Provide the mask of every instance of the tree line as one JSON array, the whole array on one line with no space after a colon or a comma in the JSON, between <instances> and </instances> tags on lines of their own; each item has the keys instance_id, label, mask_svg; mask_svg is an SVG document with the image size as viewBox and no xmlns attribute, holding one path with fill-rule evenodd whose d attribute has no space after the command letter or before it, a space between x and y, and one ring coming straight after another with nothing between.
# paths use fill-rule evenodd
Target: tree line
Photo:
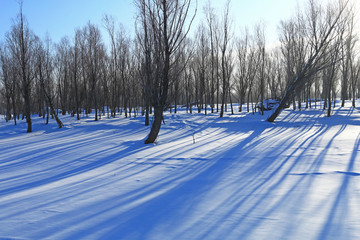
<instances>
[{"instance_id":1,"label":"tree line","mask_svg":"<svg viewBox=\"0 0 360 240\"><path fill-rule=\"evenodd\" d=\"M239 112L246 110L263 114L267 107L265 103L269 98L279 100L279 106L267 121L274 121L283 108L291 106L295 109L322 107L330 117L336 97L341 97L343 107L346 100L352 99L353 108L360 93L360 62L355 10L348 0L330 2L323 5L314 0L309 0L306 6L297 10L292 18L279 22L279 42L274 46L267 46L264 24L237 31L231 20L229 0L221 13L216 12L209 1L203 9L204 17L198 26L194 26L193 22L199 10L193 0L134 0L137 10L135 37L131 38L120 24L111 16L104 16L101 27L89 22L83 27L75 30L73 37L64 37L57 43L53 43L50 38L40 39L31 29L23 14L21 2L18 17L0 43L0 109L6 121L14 120L14 125L20 117L27 120L28 132L32 131L31 117L35 114L46 119L47 124L53 117L62 128L61 115L70 114L78 119L94 112L95 122L103 117L114 118L120 115L127 117L145 116L145 125L151 125L151 130L145 142L150 143L155 142L163 120L163 113L166 109L177 113L179 106L184 106L188 112L218 113L221 118L226 111ZM100 27L105 28L109 43L104 42ZM188 35L191 27L196 29L193 36ZM239 103L236 110L233 103Z\"/></svg>"}]
</instances>

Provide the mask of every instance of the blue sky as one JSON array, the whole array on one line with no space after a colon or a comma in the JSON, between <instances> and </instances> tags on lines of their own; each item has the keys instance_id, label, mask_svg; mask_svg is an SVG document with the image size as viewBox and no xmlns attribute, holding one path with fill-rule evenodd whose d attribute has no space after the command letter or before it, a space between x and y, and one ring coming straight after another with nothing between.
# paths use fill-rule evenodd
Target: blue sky
<instances>
[{"instance_id":1,"label":"blue sky","mask_svg":"<svg viewBox=\"0 0 360 240\"><path fill-rule=\"evenodd\" d=\"M118 21L122 22L128 32L133 33L136 10L133 4L133 0L24 0L23 12L27 19L32 30L41 37L45 37L47 31L54 42L58 42L65 35L72 36L74 32L75 28L84 26L89 20L101 27L103 14L113 15ZM233 20L233 28L236 34L242 26L247 26L251 29L257 23L261 21L265 23L268 44L277 40L277 27L280 20L288 18L295 10L297 4L304 5L305 0L232 0L231 5L231 16ZM0 15L0 39L4 40L4 35L9 30L12 23L12 19L16 18L19 8L16 0L1 0ZM226 0L211 0L211 3L218 12L220 17ZM208 0L198 0L198 14L196 24L204 18L202 9L204 5Z\"/></svg>"},{"instance_id":2,"label":"blue sky","mask_svg":"<svg viewBox=\"0 0 360 240\"><path fill-rule=\"evenodd\" d=\"M135 9L132 3L132 0L24 0L23 8L23 12L28 21L30 27L35 33L41 37L44 37L48 31L51 38L56 42L60 40L64 35L72 36L74 32L75 28L82 27L89 21L98 25L101 27L103 15L106 14L113 15L117 20L122 22L129 31L133 29L135 16ZM17 15L19 11L19 4L14 0L1 0L0 15L0 38L3 38L4 34L9 30L13 20Z\"/></svg>"}]
</instances>

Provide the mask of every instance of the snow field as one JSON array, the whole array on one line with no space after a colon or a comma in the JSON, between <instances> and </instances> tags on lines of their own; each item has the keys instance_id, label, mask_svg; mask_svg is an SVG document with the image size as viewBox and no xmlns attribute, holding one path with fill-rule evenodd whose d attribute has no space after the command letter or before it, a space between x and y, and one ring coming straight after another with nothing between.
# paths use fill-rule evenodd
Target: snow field
<instances>
[{"instance_id":1,"label":"snow field","mask_svg":"<svg viewBox=\"0 0 360 240\"><path fill-rule=\"evenodd\" d=\"M144 145L143 141L150 128L143 126L143 117L128 119L121 117L94 122L92 118L84 118L78 121L68 116L61 118L65 124L65 128L57 130L55 121L46 127L42 118L34 118L34 132L27 135L24 120L17 127L0 119L0 210L0 239L214 239L360 239L360 168L360 110L347 104L344 108L336 107L333 117L327 118L319 108L300 111L285 110L274 125L265 121L266 116L238 113L220 119L217 114L186 114L183 109L177 115L167 113L157 143L153 145Z\"/></svg>"}]
</instances>

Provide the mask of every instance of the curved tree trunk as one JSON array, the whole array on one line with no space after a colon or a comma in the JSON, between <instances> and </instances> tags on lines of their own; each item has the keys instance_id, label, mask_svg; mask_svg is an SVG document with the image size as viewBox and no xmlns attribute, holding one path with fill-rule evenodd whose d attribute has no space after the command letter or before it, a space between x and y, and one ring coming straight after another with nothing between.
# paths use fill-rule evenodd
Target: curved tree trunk
<instances>
[{"instance_id":1,"label":"curved tree trunk","mask_svg":"<svg viewBox=\"0 0 360 240\"><path fill-rule=\"evenodd\" d=\"M159 132L161 127L161 123L163 116L163 111L162 107L158 106L157 105L154 109L154 120L152 124L151 130L146 140L145 139L145 144L154 143L157 138Z\"/></svg>"}]
</instances>

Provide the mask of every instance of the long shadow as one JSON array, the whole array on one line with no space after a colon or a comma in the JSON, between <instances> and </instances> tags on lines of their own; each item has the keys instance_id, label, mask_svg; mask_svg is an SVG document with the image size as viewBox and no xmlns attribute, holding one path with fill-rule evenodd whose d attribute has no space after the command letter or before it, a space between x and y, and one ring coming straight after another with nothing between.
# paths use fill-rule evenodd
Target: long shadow
<instances>
[{"instance_id":1,"label":"long shadow","mask_svg":"<svg viewBox=\"0 0 360 240\"><path fill-rule=\"evenodd\" d=\"M13 193L36 187L43 185L76 175L102 166L108 164L117 159L120 159L126 155L130 155L141 150L135 149L133 152L128 150L133 148L130 146L117 153L112 156L101 159L79 167L69 170L61 172L59 174L30 182L30 183L23 184L20 186L8 188L1 190L0 193L2 195L6 194ZM72 146L73 148L77 148L89 144L89 141L84 141L86 142ZM54 167L59 173L59 169L61 170L62 165L60 165L44 170L49 171ZM80 160L85 159L89 157L94 157L92 154L87 156L82 156ZM60 152L55 151L51 153L57 156ZM63 146L62 151L70 148L67 146ZM132 176L141 173L139 172L134 172L132 171ZM46 153L38 157L40 159L46 156ZM146 171L152 167L145 168L140 171ZM113 149L106 149L106 152L110 151ZM97 155L105 153L100 151ZM30 177L35 173L32 173L28 175ZM131 177L128 175L123 178ZM133 170L128 168L124 170ZM65 166L67 163L62 164ZM4 180L9 180L8 178ZM126 143L129 144L129 142Z\"/></svg>"},{"instance_id":2,"label":"long shadow","mask_svg":"<svg viewBox=\"0 0 360 240\"><path fill-rule=\"evenodd\" d=\"M144 126L141 125L139 121L134 122L130 122L124 123L120 121L117 125L113 125L114 120L112 118L111 121L99 122L95 125L91 124L89 125L85 125L77 124L71 128L53 129L46 128L43 130L34 131L33 133L17 133L16 135L12 135L6 134L0 138L0 149L1 153L6 152L10 153L19 149L24 151L23 147L30 143L34 145L40 145L46 144L46 140L53 138L52 134L55 134L59 141L56 143L65 143L68 141L69 131L71 131L73 141L81 140L84 136L89 135L100 135L104 132L108 131L109 133L114 132L121 130L123 134L136 131L145 130ZM130 129L119 128L119 125L126 125ZM17 144L10 145L7 143L14 141ZM1 146L2 140L5 144L6 142L5 146ZM99 133L99 128L97 125L100 125L101 131ZM62 138L66 138L66 140L61 141ZM37 135L41 135L41 138L37 137ZM23 142L19 142L20 138ZM12 126L15 128L16 126Z\"/></svg>"},{"instance_id":3,"label":"long shadow","mask_svg":"<svg viewBox=\"0 0 360 240\"><path fill-rule=\"evenodd\" d=\"M180 185L151 201L148 201L145 205L129 210L134 217L125 224L111 231L108 236L114 236L115 233L123 233L129 230L134 223L148 214L153 215L155 214L161 217L162 221L158 221L153 223L160 223L165 220L164 218L167 214L157 214L153 211L163 204L166 206L167 211L172 210L172 208L169 203L169 198L171 199L179 196L179 192L183 192L185 189L188 193L190 188L190 194L188 194L189 199L193 198L194 194L191 190L195 185L202 189L200 192L206 193L211 187L211 182L216 182L221 176L226 169L230 167L232 161L222 161L224 156L218 156L223 158L221 158L214 163L208 163L202 168L206 169L202 173L197 175L192 179ZM17 191L42 185L57 180L75 175L95 168L111 162L111 158L108 157L104 164L103 161L98 161L75 169L41 181L33 182L20 188L14 189L11 191ZM255 131L238 146L240 150L250 142L261 135L264 129ZM89 235L90 234L116 220L121 221L122 216L116 216L115 219L109 219L101 224L100 224L98 228L89 229ZM143 196L149 195L153 191L157 191L150 186L145 186L149 190L145 191L137 189L132 193L127 193L130 195L134 194L136 191L141 192ZM166 189L166 185L173 184L175 178L170 181L166 181L160 185L157 186L158 189ZM141 231L144 237L155 225L153 225ZM189 169L178 176L179 179L183 179L189 172ZM208 176L212 176L212 179L207 180L208 184L203 185L198 183L204 183L203 178L207 178ZM118 207L124 205L123 201L119 206L108 205L112 206L104 211L111 211L114 207ZM141 196L135 194L131 201L134 201ZM131 154L132 152L127 151L128 147L123 150L128 154ZM121 156L121 152L116 154L116 158ZM95 213L92 217L96 217L99 213ZM194 189L193 192L197 193L198 189ZM118 202L115 198L111 201ZM126 211L123 215L129 215ZM126 196L119 196L120 199ZM78 237L75 235L71 237ZM84 234L83 231L80 235ZM87 219L90 216L86 216ZM77 222L80 219L76 219Z\"/></svg>"},{"instance_id":4,"label":"long shadow","mask_svg":"<svg viewBox=\"0 0 360 240\"><path fill-rule=\"evenodd\" d=\"M99 144L104 140L110 138L105 134L89 135L85 137L79 139L75 138L68 141L57 138L57 141L52 141L44 143L44 147L38 148L33 144L24 144L24 146L30 145L29 149L33 149L35 150L28 151L24 150L19 153L14 153L4 159L4 163L0 165L0 170L5 173L15 168L20 168L24 169L29 168L31 169L33 165L45 164L45 166L51 165L49 168L42 168L41 171L45 172L54 169L57 173L63 167L70 167L69 163L63 159L57 159L55 158L70 156L77 153L73 153L78 149L85 147L89 147L94 146L89 152L94 152L94 156L97 153L94 151ZM21 172L9 178L0 178L0 182L4 182L19 177L23 179L28 175L29 176L33 175L37 172L30 171L32 172ZM82 160L90 159L93 157L91 154ZM112 137L121 136L118 134ZM64 142L66 143L59 143Z\"/></svg>"},{"instance_id":5,"label":"long shadow","mask_svg":"<svg viewBox=\"0 0 360 240\"><path fill-rule=\"evenodd\" d=\"M303 199L305 199L307 194L306 190L311 192L311 185L314 184L315 177L321 173L318 172L324 160L327 153L336 137L337 137L344 131L348 124L341 121L342 124L339 129L330 140L325 147L317 156L309 167L304 174L297 174L299 178L283 195L283 196L263 214L261 219L257 220L254 224L248 227L244 232L243 237L245 238L250 235L254 231L256 227L260 225L264 220L269 219L270 215L275 212L281 207L290 202L292 202L292 205L298 208L304 203ZM269 195L273 191L277 189L280 185L291 173L292 169L294 169L296 164L301 160L308 150L306 147L299 156L294 160L293 164L279 180L271 187L268 190L264 195ZM311 140L307 146L313 146L316 141L320 138L323 133L325 133L332 127L337 124L333 124L331 125L327 125L322 128L320 133L316 133L305 140L300 146L311 139ZM299 192L298 191L299 184L304 184L305 179L307 182L306 186L302 185L302 189L304 189L304 192L300 194L301 198L295 196L295 199L291 199L295 191ZM297 227L288 227L282 237L284 238L290 234ZM260 199L253 207L257 207L264 199ZM347 116L348 118L353 111L347 111ZM292 221L288 221L290 225L293 224Z\"/></svg>"},{"instance_id":6,"label":"long shadow","mask_svg":"<svg viewBox=\"0 0 360 240\"><path fill-rule=\"evenodd\" d=\"M360 147L360 133L356 140L354 145L352 154L348 164L346 172L338 172L343 174L343 179L331 208L322 229L319 234L318 239L339 239L340 236L344 236L344 234L347 234L349 240L353 236L346 230L350 229L349 222L346 221L349 213L350 213L349 198L350 189L349 188L351 180L356 176L360 175L359 173L353 173L354 166Z\"/></svg>"},{"instance_id":7,"label":"long shadow","mask_svg":"<svg viewBox=\"0 0 360 240\"><path fill-rule=\"evenodd\" d=\"M302 132L313 127L309 121L297 122L298 128L293 131L292 142L287 143L282 149L265 150L273 160L252 160L252 150L263 146L264 141L271 141L272 136L288 131L286 123L274 125L266 123L261 123L254 129L250 126L240 127L235 125L247 122L233 119L233 123L227 124L220 120L214 120L216 126L229 135L235 133L239 128L242 132L240 143L232 144L236 138L231 139L221 152L206 156L212 160L193 159L182 164L173 176L166 175L148 183L105 199L95 199L91 203L62 214L42 219L40 223L57 222L63 227L60 231L57 226L52 226L41 229L33 230L34 237L55 238L57 233L66 232L66 238L75 239L98 236L104 239L149 239L154 232L170 228L175 229L194 212L214 188L216 184L222 181L233 168L239 164L246 166L236 179L225 184L233 184L235 180L241 181L233 193L221 201L220 205L207 211L205 215L195 222L194 225L183 229L172 236L163 236L172 239L184 239L190 236L187 234L203 223L205 218L209 218L222 208L230 206L216 222L210 224L196 234L192 239L203 239L216 237L216 230L239 209L243 209L244 215L239 217L235 225L228 225L234 229L245 220L247 214L251 214L261 205L265 205L266 197L276 191L298 164L298 159L293 157L299 150L303 154L307 151L296 149L280 162L276 158L287 151L292 144L297 144ZM53 200L37 206L33 209L44 208L56 202L69 201L73 198L108 187L117 182L126 180L148 172L159 165L163 165L173 157L176 158L179 152L168 149L154 154L144 155L143 164L138 164L139 158L112 170L122 176L94 186L89 186L79 191L62 197L58 196ZM115 151L116 146L104 151L115 153L103 158L97 156L97 160L53 176L10 189L5 189L3 194L13 193L40 186L87 172L111 163L124 157L128 157L146 149L140 141L122 143L125 147L119 151ZM328 126L321 126L314 135L306 138L299 147L309 146L328 130ZM191 126L201 132L208 128L208 124L196 124ZM255 199L254 203L248 204L252 196L261 192L265 197ZM200 142L189 148L189 152L197 147L205 147L209 142ZM352 164L348 169L344 176L354 176ZM89 222L91 223L73 230L73 225ZM321 166L321 155L319 161L313 164L313 170ZM160 160L146 163L147 158L153 157ZM346 190L349 183L344 180L342 184ZM190 134L185 131L177 140ZM357 156L356 150L352 155L352 163ZM359 148L360 140L360 134L355 145ZM253 225L247 231L252 232L257 225ZM333 208L337 209L340 203L335 203ZM249 159L251 163L250 167L245 165ZM289 194L297 187L293 186L290 190ZM241 192L245 192L248 196L241 196ZM275 207L280 207L282 199ZM188 123L183 124L185 130ZM16 214L21 215L25 210ZM69 184L68 191L72 189ZM247 172L244 176L239 176ZM268 211L265 215L272 212ZM261 136L266 133L265 137Z\"/></svg>"},{"instance_id":8,"label":"long shadow","mask_svg":"<svg viewBox=\"0 0 360 240\"><path fill-rule=\"evenodd\" d=\"M273 154L274 161L269 165L260 161L258 165L254 165L252 172L256 177L246 181L246 188L241 188L237 191L246 193L246 196L237 196L238 198L236 203L232 209L229 209L226 215L214 225L215 229L211 229L200 237L205 238L211 236L216 228L218 226L235 212L240 209L244 210L242 214L233 225L229 227L229 233L233 232L240 225L254 212L261 206L264 206L269 196L275 192L287 178L289 173L294 169L299 162L292 156L300 150L297 148L292 151L286 158L280 162L276 161L277 157L287 150L285 149L282 151L275 150ZM324 133L326 132L326 128L320 128L315 134L301 142L299 149L303 146L308 146ZM241 235L244 239L259 225L267 218L266 213L254 223L244 230ZM251 199L257 193L261 193L262 197L251 203ZM295 137L293 141L287 144L287 146L292 146L298 139ZM261 175L261 178L257 177Z\"/></svg>"},{"instance_id":9,"label":"long shadow","mask_svg":"<svg viewBox=\"0 0 360 240\"><path fill-rule=\"evenodd\" d=\"M102 236L104 239L121 238L130 239L135 237L137 239L147 239L151 231L159 224L165 223L168 221L176 221L171 223L176 225L177 220L173 217L178 216L180 221L184 213L180 206L184 207L184 203L190 204L189 207L191 207L193 201L201 201L201 196L212 188L212 183L216 183L222 175L231 165L233 161L226 161L226 157L222 156L218 156L217 160L209 165L203 166L203 170L186 181L182 181L176 186L155 198L148 201L121 214L109 219L105 222L100 223L95 229L89 229L88 236L89 236L105 226L114 225L106 234ZM264 128L253 132L252 134L235 147L240 149L243 147L250 141L261 135L264 129ZM75 239L82 236L83 233L79 233L68 237ZM139 219L147 223L146 225L138 225ZM174 179L170 182L164 184L166 185L172 184ZM112 224L118 222L123 224L115 225ZM166 186L160 186L163 188Z\"/></svg>"},{"instance_id":10,"label":"long shadow","mask_svg":"<svg viewBox=\"0 0 360 240\"><path fill-rule=\"evenodd\" d=\"M197 172L195 176L184 182L182 179L194 175L194 168L186 168L174 179L166 180L154 189L144 192L144 197L154 192L161 191L161 189L165 189L177 182L180 182L175 187L157 197L112 218L107 219L105 222L101 222L98 226L86 230L86 235L90 236L100 229L110 226L114 228L109 232L101 237L106 238L104 239L123 237L128 234L131 234L135 230L135 232L142 232L139 237L144 236L150 231L152 230L156 223L164 222L167 214L162 214L166 211L174 211L173 214L178 214L176 208L173 208L173 205L180 204L184 201L194 198L194 192L197 196L197 191L204 192L211 188L211 184L198 184L200 183L204 183L204 178L206 182L216 182L217 178L221 176L223 171L222 170L227 168L233 161L224 161L224 156L220 156L216 161L200 161L198 167L194 166ZM109 202L111 207L104 209L104 212L110 211L125 205L124 201L115 206L114 203L118 203L123 196L119 196L115 199L111 199ZM245 145L249 141L261 135L261 130L255 131L241 144ZM84 232L79 232L79 233L69 236L68 237L73 239L79 237L84 236ZM141 219L149 223L148 225L140 226L136 223ZM95 218L102 213L97 212L92 216ZM129 199L134 202L140 196L136 196L135 199ZM134 191L142 192L141 188ZM138 229L133 229L135 225ZM207 178L211 175L211 179ZM47 231L42 233L47 235L46 234ZM123 221L127 218L126 222Z\"/></svg>"},{"instance_id":11,"label":"long shadow","mask_svg":"<svg viewBox=\"0 0 360 240\"><path fill-rule=\"evenodd\" d=\"M189 180L188 180L156 198L126 212L109 219L105 222L90 230L89 235L93 234L106 226L113 225L114 222L119 222L118 226L114 226L114 229L103 236L108 239L118 237L122 238L126 237L140 239L146 239L156 225L169 221L176 225L172 220L174 220L172 216L178 216L180 220L185 213L183 208L185 203L189 203L189 208L201 202L202 196L212 189L214 183L218 182L231 167L232 161L226 160L227 156L233 156L234 150L241 151L245 149L250 150L262 141L259 139L249 146L249 143L260 137L263 131L269 127L266 126L253 132L239 144L233 147L226 153L223 152L217 161L209 166L202 166L206 169ZM148 223L146 226L135 224L141 219ZM84 233L79 233L69 237L79 237ZM112 206L108 211L116 207ZM176 206L181 206L177 210ZM172 181L165 184L171 184ZM124 223L124 218L127 219Z\"/></svg>"},{"instance_id":12,"label":"long shadow","mask_svg":"<svg viewBox=\"0 0 360 240\"><path fill-rule=\"evenodd\" d=\"M243 237L245 238L251 235L252 232L266 220L270 218L271 214L275 213L278 209L286 205L291 203L294 207L299 208L304 203L303 198L304 200L311 189L311 185L314 184L315 178L320 173L318 172L325 157L334 139L344 130L346 126L342 126L335 134L324 149L320 153L314 160L305 173L295 174L299 176L299 179L293 183L280 199L275 202L277 203L271 204L268 208L256 222L247 228L243 232ZM262 203L266 201L266 197L273 193L271 192L276 192L284 181L289 177L296 166L301 161L308 150L308 148L304 148L300 154L294 159L292 164L280 178L264 193L264 198L260 199L255 203L254 203L252 211L259 207ZM307 143L306 146L312 146L320 137L328 131L332 127L328 126L321 128L319 131L305 140L299 147L305 146L304 144ZM296 197L294 198L293 194L297 191L299 191L299 186L304 183L306 179L308 184L306 186L302 185L303 193L296 195L302 198ZM283 239L290 235L291 233L297 227L289 227L283 235ZM297 151L295 150L288 158L292 158L292 155ZM246 215L250 214L252 212L250 210ZM289 221L290 226L294 222Z\"/></svg>"},{"instance_id":13,"label":"long shadow","mask_svg":"<svg viewBox=\"0 0 360 240\"><path fill-rule=\"evenodd\" d=\"M12 153L10 157L6 157L2 162L1 171L7 171L12 168L17 167L25 167L34 163L41 163L42 159L46 161L46 156L55 156L58 154L75 150L81 147L88 146L98 143L109 137L101 133L94 135L90 135L84 139L84 137L77 139L77 138L66 141L65 138L63 141L58 138L59 142L44 142L41 147L38 147L37 144L20 144L19 150L22 154L16 152ZM25 149L20 150L23 145ZM27 151L26 148L33 149Z\"/></svg>"},{"instance_id":14,"label":"long shadow","mask_svg":"<svg viewBox=\"0 0 360 240\"><path fill-rule=\"evenodd\" d=\"M139 149L144 148L141 142L137 141L129 141L124 143L121 145L126 147L116 153L106 157L105 159L101 158L99 160L93 161L83 165L67 171L61 172L59 174L37 180L14 187L7 188L0 190L0 195L4 195L17 192L22 191L33 188L63 179L95 169L113 162L123 157L128 155L139 151ZM81 158L87 158L92 156L93 154ZM114 150L118 147L113 147ZM105 151L111 150L110 148ZM101 152L98 153L101 154Z\"/></svg>"},{"instance_id":15,"label":"long shadow","mask_svg":"<svg viewBox=\"0 0 360 240\"><path fill-rule=\"evenodd\" d=\"M263 132L266 128L264 128L258 132L254 132L245 140L240 144L234 147L229 151L227 155L233 155L234 151L245 152L249 152L264 140L260 137ZM221 179L231 166L230 162L230 165L226 167L222 166L222 167L215 165L214 166L213 172L209 173L210 172L203 172L204 176L199 176L199 178L204 177L210 174L212 177L211 181L206 184L207 188L203 189L201 192L205 193L209 191L212 187L212 183L216 183ZM269 161L269 165L263 162L261 164L259 160L259 165L251 169L247 170L255 175L256 175L255 171L261 172L266 172L266 168L271 167L273 163ZM191 205L196 205L202 200L201 197L196 198L196 196L187 196L192 199ZM219 220L219 221L208 226L208 229L212 229L217 226L221 225L226 218L225 216L224 219ZM202 234L198 239L205 239L211 235L211 230ZM194 185L195 183L199 181L198 177L189 182L190 185ZM254 187L255 189L259 188L263 184L259 184ZM261 177L262 176L258 176L253 179L254 182ZM182 234L179 234L178 238L182 238ZM147 236L145 234L139 237L139 238ZM259 170L260 165L262 167L261 171ZM245 189L238 189L240 192ZM221 205L226 205L227 203L225 202ZM267 181L266 177L263 183ZM230 210L228 214L232 214ZM251 185L249 180L248 182L250 186ZM178 195L175 192L174 196ZM194 223L195 227L198 224ZM279 165L278 171L281 167ZM237 206L239 208L241 204ZM272 134L276 134L275 132ZM211 215L211 213L208 214ZM186 232L186 230L183 231Z\"/></svg>"},{"instance_id":16,"label":"long shadow","mask_svg":"<svg viewBox=\"0 0 360 240\"><path fill-rule=\"evenodd\" d=\"M22 184L24 180L36 177L37 173L49 172L53 169L55 173L63 171L62 170L66 171L71 167L75 167L68 163L65 159L79 149L86 147L95 146L89 151L95 153L86 155L75 165L81 165L83 160L89 159L90 161L96 154L96 148L99 143L109 138L108 134L102 129L99 131L90 130L92 131L75 129L74 133L74 137L69 138L68 133L63 135L61 131L57 133L55 142L52 138L39 140L39 143L28 141L24 143L16 144L18 150L8 150L8 145L0 152L4 157L0 162L0 170L5 173L10 172L16 168L20 168L24 170L29 168L29 171L24 171L18 172L14 171L11 175L6 178L0 178L1 185L5 187L5 181L9 187L9 181L16 180L20 180ZM31 170L35 165L39 165L43 164L50 167L42 169L36 172ZM120 137L127 131L123 131L112 134L112 138ZM131 134L135 134L143 130L141 129L143 128L132 130ZM59 161L51 156L61 157L66 158ZM0 187L1 194L6 194L7 190L3 192ZM110 126L110 129L116 129L117 126ZM88 125L85 129L91 128ZM110 148L106 146L108 152ZM10 153L7 157L7 152Z\"/></svg>"},{"instance_id":17,"label":"long shadow","mask_svg":"<svg viewBox=\"0 0 360 240\"><path fill-rule=\"evenodd\" d=\"M241 221L254 211L264 200L269 195L274 191L279 188L281 184L287 177L290 172L294 169L298 162L298 160L294 160L293 163L280 178L280 179L275 182L266 192L262 193L263 197L253 204L253 207L249 209L246 213L243 214L243 218L237 221L237 224L241 224ZM298 150L296 150L288 156L289 157L274 170L275 171L271 170L271 174L262 181L258 181L257 178L255 182L257 184L251 191L249 195L254 194L257 190L274 177L292 156ZM217 226L221 225L221 222L226 220L229 216L239 208L240 208L243 203L249 199L244 197L243 200L237 200L239 201L235 208L229 212L228 216L224 218L218 222L214 224L214 228L210 230L206 233L199 238L211 237ZM304 141L300 146L304 145L308 140L313 139L306 146L311 146L321 135L327 131L331 127L327 126L329 127L324 127L320 129L312 136ZM248 229L244 231L242 237L244 238L262 221L260 219L253 225ZM334 138L342 132L345 128L343 125L335 135ZM259 168L261 173L267 170L263 168ZM300 159L302 154L306 153L306 149L305 149L298 159ZM244 189L238 189L241 193ZM272 212L273 211L269 211L266 215ZM288 146L292 146L291 142ZM322 152L321 154L322 156L325 152ZM266 219L266 216L262 218L262 219ZM235 229L235 225L234 227L229 229ZM330 142L328 146L332 145ZM326 147L326 151L329 149ZM319 158L323 158L320 155ZM247 181L248 184L251 181ZM319 164L316 165L319 167Z\"/></svg>"},{"instance_id":18,"label":"long shadow","mask_svg":"<svg viewBox=\"0 0 360 240\"><path fill-rule=\"evenodd\" d=\"M62 225L64 230L73 226L79 223L84 223L88 221L95 221L105 215L110 215L114 217L107 218L99 224L96 224L92 226L87 225L86 230L74 233L65 237L68 239L75 239L93 236L98 231L115 227L114 226L118 226L128 219L127 214L131 214L131 211L127 212L122 212L118 214L118 210L117 209L126 207L128 205L138 205L138 201L148 201L150 195L151 196L156 197L162 194L162 191L166 190L178 180L186 178L190 174L192 174L192 168L186 168L179 174L178 174L173 178L165 177L157 181L122 195L117 195L116 197L107 199L103 201L94 203L82 209L77 209L67 214L71 218L65 218L66 222ZM39 228L36 234L37 237L46 238L53 238L52 235L57 230L57 226L49 227L43 230ZM45 222L59 222L64 221L64 216L54 216L56 217L46 219ZM101 239L112 239L110 238L119 239L119 236L104 237L102 234ZM201 164L200 169L204 167L203 163L199 164L194 166L198 168ZM139 219L135 221L142 221L145 219ZM101 211L98 211L100 207Z\"/></svg>"}]
</instances>

